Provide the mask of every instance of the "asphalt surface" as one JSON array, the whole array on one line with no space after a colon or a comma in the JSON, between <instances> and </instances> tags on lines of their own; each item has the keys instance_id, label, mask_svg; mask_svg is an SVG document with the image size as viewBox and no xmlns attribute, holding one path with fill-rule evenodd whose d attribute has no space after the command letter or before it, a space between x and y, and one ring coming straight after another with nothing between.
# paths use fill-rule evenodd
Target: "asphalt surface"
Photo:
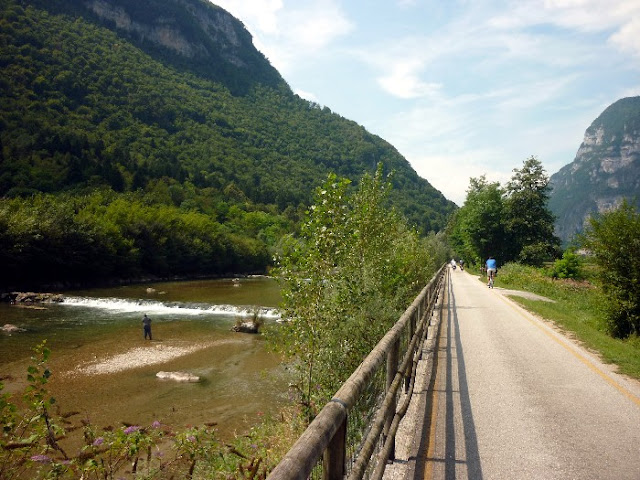
<instances>
[{"instance_id":1,"label":"asphalt surface","mask_svg":"<svg viewBox=\"0 0 640 480\"><path fill-rule=\"evenodd\" d=\"M434 346L432 362L437 358L435 375L425 374L427 378L414 415L419 419L407 457L401 478L395 470L395 478L418 479L640 479L640 383L614 373L612 367L601 363L597 358L561 334L548 323L526 312L498 289L489 289L475 276L458 270L450 272L446 295L443 300L439 343Z\"/></svg>"}]
</instances>

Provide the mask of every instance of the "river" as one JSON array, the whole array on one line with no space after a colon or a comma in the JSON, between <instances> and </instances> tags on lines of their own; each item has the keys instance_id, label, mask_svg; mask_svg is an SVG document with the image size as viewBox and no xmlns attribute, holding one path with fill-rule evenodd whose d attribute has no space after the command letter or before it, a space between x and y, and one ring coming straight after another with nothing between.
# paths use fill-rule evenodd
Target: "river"
<instances>
[{"instance_id":1,"label":"river","mask_svg":"<svg viewBox=\"0 0 640 480\"><path fill-rule=\"evenodd\" d=\"M46 388L55 396L62 413L74 411L79 413L70 417L74 422L87 421L100 428L125 424L147 425L157 420L176 429L203 424L216 424L220 438L229 438L235 433L240 433L286 401L288 379L280 358L268 351L261 335L235 333L230 330L237 319L258 314L270 325L278 319L276 307L280 300L279 286L273 279L262 277L248 278L169 282L80 291L64 292L66 302L27 308L0 303L0 324L10 323L22 328L23 332L0 335L0 376L7 392L16 393L23 389L33 347L45 339L52 353L49 364L53 374ZM197 383L182 383L156 378L158 371L184 371L200 377ZM144 340L141 319L145 312L152 320L153 341Z\"/></svg>"}]
</instances>

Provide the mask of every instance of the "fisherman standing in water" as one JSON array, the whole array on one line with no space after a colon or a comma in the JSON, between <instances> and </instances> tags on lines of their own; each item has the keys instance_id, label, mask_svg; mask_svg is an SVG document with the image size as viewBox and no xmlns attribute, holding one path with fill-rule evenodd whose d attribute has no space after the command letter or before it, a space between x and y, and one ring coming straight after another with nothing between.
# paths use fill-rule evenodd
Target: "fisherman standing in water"
<instances>
[{"instance_id":1,"label":"fisherman standing in water","mask_svg":"<svg viewBox=\"0 0 640 480\"><path fill-rule=\"evenodd\" d=\"M144 339L148 338L146 337L148 336L150 341L151 339L152 341L151 324L151 319L147 316L146 312L142 320L144 333Z\"/></svg>"}]
</instances>

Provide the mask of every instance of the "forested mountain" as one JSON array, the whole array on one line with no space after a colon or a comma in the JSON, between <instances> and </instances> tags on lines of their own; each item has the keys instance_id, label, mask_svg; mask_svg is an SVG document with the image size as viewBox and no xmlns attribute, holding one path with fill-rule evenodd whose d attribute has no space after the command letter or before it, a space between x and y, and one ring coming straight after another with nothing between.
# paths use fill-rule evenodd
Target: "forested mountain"
<instances>
[{"instance_id":1,"label":"forested mountain","mask_svg":"<svg viewBox=\"0 0 640 480\"><path fill-rule=\"evenodd\" d=\"M321 183L329 170L356 180L366 171L374 171L377 162L383 162L387 171L395 170L396 203L417 226L425 231L440 229L454 206L413 171L407 162L391 145L350 121L295 96L264 64L245 73L261 72L243 95L233 95L237 75L224 76L225 67L242 63L234 57L220 60L222 75L228 82L215 82L200 72L201 59L183 58L193 68L177 69L174 63L163 63L164 55L152 56L128 41L134 33L121 34L116 22L113 30L97 25L95 15L89 11L88 18L77 17L78 3L70 0L36 2L3 0L1 114L3 163L0 194L10 196L31 191L53 192L86 185L107 184L119 192L148 186L150 181L165 178L221 190L233 184L255 203L277 204L281 209L309 201L313 188ZM238 22L220 9L199 0L143 0L136 2L91 0L82 4L109 6L116 13L131 17L125 24L163 22L165 18L148 14L155 11L166 10L179 32L191 31L195 16L188 7L212 10L211 24L219 17L245 37L249 35ZM54 13L40 8L38 4L52 5ZM58 14L66 5L74 15ZM166 56L181 55L166 48ZM163 50L159 43L148 51Z\"/></svg>"},{"instance_id":2,"label":"forested mountain","mask_svg":"<svg viewBox=\"0 0 640 480\"><path fill-rule=\"evenodd\" d=\"M625 198L637 205L640 198L640 97L631 97L618 100L603 111L586 130L584 138L573 162L565 166L551 177L552 192L549 203L550 208L556 217L556 234L565 242L570 241L573 236L583 230L585 220L592 214L605 212L620 205Z\"/></svg>"},{"instance_id":3,"label":"forested mountain","mask_svg":"<svg viewBox=\"0 0 640 480\"><path fill-rule=\"evenodd\" d=\"M165 221L199 227L201 244L223 235L225 247L209 256L232 259L215 271L258 269L269 257L264 250L310 201L315 188L323 182L330 170L357 182L364 172L373 172L380 161L386 172L394 171L391 201L423 233L440 230L455 207L413 170L405 159L388 143L349 120L294 95L275 69L254 47L244 26L223 10L203 0L0 0L0 155L0 197L5 198L0 217L0 261L13 261L12 274L22 273L25 263L42 264L43 250L32 238L55 238L61 250L68 242L68 233L32 230L72 223L79 234L88 230L80 225L93 215L112 209L103 224L92 219L97 238L81 240L85 256L115 228L122 241L105 249L131 255L124 271L172 272L176 266L170 250L148 255L150 245L164 250L169 243L157 231L171 231L171 225L144 224L145 236L124 221L123 205L154 209L138 216L152 222L165 207ZM25 218L36 215L60 215L64 221L26 222L18 228L15 218ZM185 252L192 251L195 233L173 248ZM27 247L15 244L15 235L31 239ZM102 275L116 275L106 258ZM41 192L53 198L28 198ZM10 256L10 247L24 254ZM50 256L59 250L48 244ZM150 268L147 262L165 260Z\"/></svg>"}]
</instances>

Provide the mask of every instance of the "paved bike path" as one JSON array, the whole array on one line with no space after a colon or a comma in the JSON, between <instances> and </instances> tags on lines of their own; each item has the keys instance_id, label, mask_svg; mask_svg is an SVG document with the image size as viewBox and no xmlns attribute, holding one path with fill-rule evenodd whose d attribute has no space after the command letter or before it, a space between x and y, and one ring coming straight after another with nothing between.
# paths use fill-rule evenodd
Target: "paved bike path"
<instances>
[{"instance_id":1,"label":"paved bike path","mask_svg":"<svg viewBox=\"0 0 640 480\"><path fill-rule=\"evenodd\" d=\"M450 272L438 351L437 373L432 384L435 391L426 404L424 424L432 428L423 432L415 470L409 472L408 478L445 479L640 479L640 384L613 373L612 369L559 333L547 323L526 312L497 289L490 290L474 276L458 270Z\"/></svg>"}]
</instances>

